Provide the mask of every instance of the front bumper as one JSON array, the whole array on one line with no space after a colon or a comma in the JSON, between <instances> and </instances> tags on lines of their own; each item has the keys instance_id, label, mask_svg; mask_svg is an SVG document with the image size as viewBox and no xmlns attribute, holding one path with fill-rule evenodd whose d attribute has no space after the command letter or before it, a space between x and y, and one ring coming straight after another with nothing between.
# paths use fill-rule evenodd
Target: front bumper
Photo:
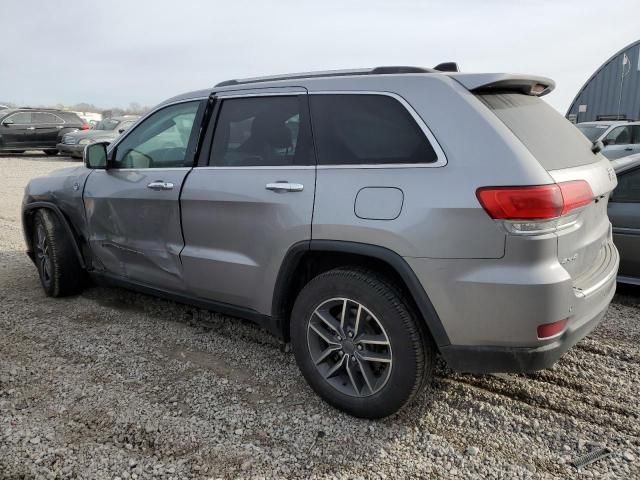
<instances>
[{"instance_id":1,"label":"front bumper","mask_svg":"<svg viewBox=\"0 0 640 480\"><path fill-rule=\"evenodd\" d=\"M57 143L57 149L61 155L68 155L73 157L82 158L85 146L86 145L69 145L61 143Z\"/></svg>"}]
</instances>

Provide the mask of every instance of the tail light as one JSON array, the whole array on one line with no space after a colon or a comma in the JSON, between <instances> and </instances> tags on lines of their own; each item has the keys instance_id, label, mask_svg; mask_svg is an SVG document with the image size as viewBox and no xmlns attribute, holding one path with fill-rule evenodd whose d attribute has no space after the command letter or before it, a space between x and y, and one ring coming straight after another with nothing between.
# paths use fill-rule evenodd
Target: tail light
<instances>
[{"instance_id":1,"label":"tail light","mask_svg":"<svg viewBox=\"0 0 640 480\"><path fill-rule=\"evenodd\" d=\"M90 129L90 125L87 123L83 123L80 128L80 130L88 130Z\"/></svg>"},{"instance_id":2,"label":"tail light","mask_svg":"<svg viewBox=\"0 0 640 480\"><path fill-rule=\"evenodd\" d=\"M593 199L593 193L588 183L583 180L578 180L546 185L536 186L490 187L482 187L477 190L476 195L480 203L491 218L498 220L505 220L505 226L514 233L534 234L551 232L561 226L565 227L571 225L572 219L559 220L560 218L583 206L588 205Z\"/></svg>"}]
</instances>

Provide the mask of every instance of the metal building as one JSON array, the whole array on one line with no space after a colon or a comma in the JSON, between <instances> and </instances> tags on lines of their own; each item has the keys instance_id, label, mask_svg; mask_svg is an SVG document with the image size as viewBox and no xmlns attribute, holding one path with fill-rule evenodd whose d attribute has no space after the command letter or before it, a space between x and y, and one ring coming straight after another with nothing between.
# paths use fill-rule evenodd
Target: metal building
<instances>
[{"instance_id":1,"label":"metal building","mask_svg":"<svg viewBox=\"0 0 640 480\"><path fill-rule=\"evenodd\" d=\"M596 120L627 119L640 120L640 39L619 51L606 61L587 81L575 97L567 113L567 118L576 123Z\"/></svg>"}]
</instances>

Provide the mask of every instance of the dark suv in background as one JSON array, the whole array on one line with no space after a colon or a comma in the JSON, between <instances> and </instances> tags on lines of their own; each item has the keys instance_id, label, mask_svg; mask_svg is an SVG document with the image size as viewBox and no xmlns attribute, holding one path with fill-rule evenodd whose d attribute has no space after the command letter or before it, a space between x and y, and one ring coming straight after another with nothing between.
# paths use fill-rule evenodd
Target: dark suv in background
<instances>
[{"instance_id":1,"label":"dark suv in background","mask_svg":"<svg viewBox=\"0 0 640 480\"><path fill-rule=\"evenodd\" d=\"M87 129L88 125L75 113L51 109L39 109L19 108L17 109L6 109L0 110L0 152L22 153L27 150L42 150L48 155L58 155L57 145L64 134L82 129Z\"/></svg>"}]
</instances>

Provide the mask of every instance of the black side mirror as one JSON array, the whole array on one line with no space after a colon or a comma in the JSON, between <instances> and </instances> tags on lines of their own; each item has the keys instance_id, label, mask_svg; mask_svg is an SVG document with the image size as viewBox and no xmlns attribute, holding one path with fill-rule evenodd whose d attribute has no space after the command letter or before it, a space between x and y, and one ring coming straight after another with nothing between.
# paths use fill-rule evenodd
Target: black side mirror
<instances>
[{"instance_id":1,"label":"black side mirror","mask_svg":"<svg viewBox=\"0 0 640 480\"><path fill-rule=\"evenodd\" d=\"M13 125L14 123L14 121L12 120L6 120L2 122L2 125L6 126Z\"/></svg>"},{"instance_id":2,"label":"black side mirror","mask_svg":"<svg viewBox=\"0 0 640 480\"><path fill-rule=\"evenodd\" d=\"M603 139L602 142L603 146L605 147L611 144L612 143L611 139Z\"/></svg>"},{"instance_id":3,"label":"black side mirror","mask_svg":"<svg viewBox=\"0 0 640 480\"><path fill-rule=\"evenodd\" d=\"M87 145L84 150L83 155L83 159L86 167L90 169L107 169L107 143L100 142Z\"/></svg>"},{"instance_id":4,"label":"black side mirror","mask_svg":"<svg viewBox=\"0 0 640 480\"><path fill-rule=\"evenodd\" d=\"M593 142L591 149L594 154L596 154L600 152L604 148L604 144L603 141L598 141L600 140Z\"/></svg>"}]
</instances>

